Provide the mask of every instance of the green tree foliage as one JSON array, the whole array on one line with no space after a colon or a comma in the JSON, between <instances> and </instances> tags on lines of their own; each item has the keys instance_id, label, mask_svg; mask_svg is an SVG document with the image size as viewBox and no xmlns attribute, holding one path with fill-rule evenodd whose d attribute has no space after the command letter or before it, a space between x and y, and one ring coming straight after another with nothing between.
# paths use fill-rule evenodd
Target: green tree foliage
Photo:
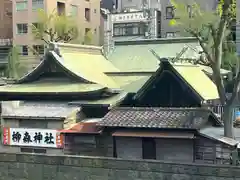
<instances>
[{"instance_id":1,"label":"green tree foliage","mask_svg":"<svg viewBox=\"0 0 240 180\"><path fill-rule=\"evenodd\" d=\"M23 75L26 71L26 66L20 63L20 59L19 50L15 45L10 51L7 58L8 61L6 70L5 71L4 75L9 78L13 79L17 79Z\"/></svg>"},{"instance_id":2,"label":"green tree foliage","mask_svg":"<svg viewBox=\"0 0 240 180\"><path fill-rule=\"evenodd\" d=\"M42 40L46 43L48 44L51 42L69 42L78 38L79 34L79 30L78 25L76 19L70 16L62 15L58 15L58 13L54 11L48 15L43 9L39 9L38 12L38 18L37 22L33 23L32 26L32 32L34 36L34 38L38 40Z\"/></svg>"},{"instance_id":3,"label":"green tree foliage","mask_svg":"<svg viewBox=\"0 0 240 180\"><path fill-rule=\"evenodd\" d=\"M233 130L232 114L232 110L238 97L240 86L239 60L237 58L236 52L234 48L232 43L229 43L229 38L230 28L233 22L236 18L236 0L220 0L218 5L215 11L206 11L202 10L198 3L194 2L189 6L181 0L177 1L171 0L172 5L175 7L175 19L170 21L170 25L176 26L185 33L189 34L197 38L204 52L205 58L202 58L200 63L211 67L213 71L213 78L216 84L218 91L221 103L224 107L223 119L224 121L224 136L232 138L234 137ZM220 73L220 68L227 64L231 64L236 67L236 75L234 79L234 83L233 92L231 98L226 98L226 92L221 74ZM230 61L229 55L231 55L231 59ZM224 62L223 58L226 58Z\"/></svg>"},{"instance_id":4,"label":"green tree foliage","mask_svg":"<svg viewBox=\"0 0 240 180\"><path fill-rule=\"evenodd\" d=\"M93 32L89 31L85 34L83 44L91 44L92 42L92 33Z\"/></svg>"}]
</instances>

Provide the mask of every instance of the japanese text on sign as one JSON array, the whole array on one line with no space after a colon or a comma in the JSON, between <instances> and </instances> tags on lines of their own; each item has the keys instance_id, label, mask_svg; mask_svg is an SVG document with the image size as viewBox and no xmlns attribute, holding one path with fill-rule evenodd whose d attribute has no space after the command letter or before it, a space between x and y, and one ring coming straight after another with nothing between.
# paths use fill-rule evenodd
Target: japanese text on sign
<instances>
[{"instance_id":1,"label":"japanese text on sign","mask_svg":"<svg viewBox=\"0 0 240 180\"><path fill-rule=\"evenodd\" d=\"M134 12L136 13L126 13L114 14L112 15L113 19L113 22L124 22L139 21L143 21L147 19L146 16L145 18L143 12L136 12L138 13Z\"/></svg>"},{"instance_id":2,"label":"japanese text on sign","mask_svg":"<svg viewBox=\"0 0 240 180\"><path fill-rule=\"evenodd\" d=\"M8 145L25 146L43 147L58 148L62 147L62 138L61 133L56 130L42 129L38 129L18 128L4 128L4 135L3 143Z\"/></svg>"}]
</instances>

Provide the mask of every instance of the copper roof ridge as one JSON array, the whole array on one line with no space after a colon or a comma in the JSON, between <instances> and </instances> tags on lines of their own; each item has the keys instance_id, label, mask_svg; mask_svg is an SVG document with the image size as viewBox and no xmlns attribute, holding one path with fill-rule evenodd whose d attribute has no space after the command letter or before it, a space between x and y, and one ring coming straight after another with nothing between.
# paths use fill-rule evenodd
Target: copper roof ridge
<instances>
[{"instance_id":1,"label":"copper roof ridge","mask_svg":"<svg viewBox=\"0 0 240 180\"><path fill-rule=\"evenodd\" d=\"M75 44L65 43L52 43L58 46L65 47L80 48L85 49L89 49L102 50L102 46L98 46L88 45Z\"/></svg>"}]
</instances>

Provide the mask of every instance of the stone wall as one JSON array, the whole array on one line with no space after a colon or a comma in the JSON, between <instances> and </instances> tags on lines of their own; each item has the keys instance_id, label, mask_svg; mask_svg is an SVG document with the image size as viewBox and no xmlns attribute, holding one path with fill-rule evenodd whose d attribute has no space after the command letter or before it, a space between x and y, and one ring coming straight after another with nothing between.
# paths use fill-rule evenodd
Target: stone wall
<instances>
[{"instance_id":1,"label":"stone wall","mask_svg":"<svg viewBox=\"0 0 240 180\"><path fill-rule=\"evenodd\" d=\"M74 180L72 179L81 180L156 180L229 180L240 180L240 168L236 167L219 166L201 165L185 164L154 161L144 161L118 160L110 158L100 158L68 156L60 156L21 154L10 154L0 153L0 179L3 180Z\"/></svg>"}]
</instances>

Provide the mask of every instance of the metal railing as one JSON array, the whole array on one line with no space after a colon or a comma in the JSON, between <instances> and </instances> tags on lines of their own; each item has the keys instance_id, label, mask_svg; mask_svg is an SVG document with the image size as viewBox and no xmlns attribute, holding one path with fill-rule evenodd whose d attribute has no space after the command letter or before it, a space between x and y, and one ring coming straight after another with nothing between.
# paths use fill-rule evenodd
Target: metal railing
<instances>
[{"instance_id":1,"label":"metal railing","mask_svg":"<svg viewBox=\"0 0 240 180\"><path fill-rule=\"evenodd\" d=\"M0 46L11 46L12 44L12 39L0 39Z\"/></svg>"}]
</instances>

